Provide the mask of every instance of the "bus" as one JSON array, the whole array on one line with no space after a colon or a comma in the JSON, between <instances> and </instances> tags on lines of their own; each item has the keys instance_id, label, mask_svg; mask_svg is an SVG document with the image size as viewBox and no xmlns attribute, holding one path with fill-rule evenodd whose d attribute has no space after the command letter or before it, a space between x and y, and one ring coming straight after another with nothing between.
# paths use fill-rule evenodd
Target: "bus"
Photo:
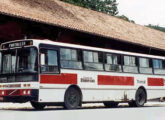
<instances>
[{"instance_id":1,"label":"bus","mask_svg":"<svg viewBox=\"0 0 165 120\"><path fill-rule=\"evenodd\" d=\"M1 44L0 57L0 102L8 102L19 103L30 102L34 109L44 109L46 106L61 105L68 109L74 109L81 108L82 104L89 103L103 103L107 107L117 107L119 103L128 103L132 107L142 107L148 100L157 99L161 99L165 97L165 57L143 54L128 52L92 47L65 43L55 42L48 40L26 39L28 40L18 40Z\"/></svg>"}]
</instances>

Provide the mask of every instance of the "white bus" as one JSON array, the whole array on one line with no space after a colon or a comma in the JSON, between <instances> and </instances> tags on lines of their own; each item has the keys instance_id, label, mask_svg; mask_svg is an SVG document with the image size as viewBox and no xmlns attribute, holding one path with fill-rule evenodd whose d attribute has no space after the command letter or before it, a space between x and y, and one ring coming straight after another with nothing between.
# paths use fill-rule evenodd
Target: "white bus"
<instances>
[{"instance_id":1,"label":"white bus","mask_svg":"<svg viewBox=\"0 0 165 120\"><path fill-rule=\"evenodd\" d=\"M32 105L35 109L44 109L45 106L56 105L63 105L67 109L73 109L80 108L83 103L103 103L107 107L117 107L118 103L124 102L129 103L130 106L142 107L148 100L155 99L159 99L165 97L165 57L126 52L114 50L97 48L50 41L51 40L20 40L16 41L4 43L1 46L0 59L1 57L0 66L0 102L15 102L22 103L30 101Z\"/></svg>"}]
</instances>

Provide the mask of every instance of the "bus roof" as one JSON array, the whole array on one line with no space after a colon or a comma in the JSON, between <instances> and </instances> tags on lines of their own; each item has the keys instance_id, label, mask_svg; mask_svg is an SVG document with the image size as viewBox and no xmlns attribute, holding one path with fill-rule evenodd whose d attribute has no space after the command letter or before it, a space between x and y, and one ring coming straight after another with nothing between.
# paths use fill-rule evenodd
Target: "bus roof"
<instances>
[{"instance_id":1,"label":"bus roof","mask_svg":"<svg viewBox=\"0 0 165 120\"><path fill-rule=\"evenodd\" d=\"M108 49L95 47L91 47L82 45L77 45L68 43L58 42L53 41L46 39L42 40L38 39L27 39L25 40L19 40L13 41L2 43L2 45L1 46L8 43L11 43L19 41L26 41L31 40L33 41L33 45L37 47L39 47L40 44L55 45L65 47L71 48L82 49L87 50L98 51L110 53L120 54L133 56L146 57L151 58L164 59L165 61L165 57L158 56L145 54L138 53L132 52L128 52L117 50Z\"/></svg>"}]
</instances>

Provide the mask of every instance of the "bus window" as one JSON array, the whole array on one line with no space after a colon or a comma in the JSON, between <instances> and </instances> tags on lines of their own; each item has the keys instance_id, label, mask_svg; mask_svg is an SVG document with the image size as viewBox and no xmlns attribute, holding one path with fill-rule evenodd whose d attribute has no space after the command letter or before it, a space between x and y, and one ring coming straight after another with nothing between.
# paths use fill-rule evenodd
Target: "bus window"
<instances>
[{"instance_id":1,"label":"bus window","mask_svg":"<svg viewBox=\"0 0 165 120\"><path fill-rule=\"evenodd\" d=\"M61 67L64 68L78 69L82 69L81 55L81 51L80 50L70 49L62 48L60 49L60 53Z\"/></svg>"},{"instance_id":2,"label":"bus window","mask_svg":"<svg viewBox=\"0 0 165 120\"><path fill-rule=\"evenodd\" d=\"M124 56L124 62L123 71L126 72L134 73L138 73L137 60L137 58L132 56Z\"/></svg>"},{"instance_id":3,"label":"bus window","mask_svg":"<svg viewBox=\"0 0 165 120\"><path fill-rule=\"evenodd\" d=\"M37 50L34 48L24 48L22 49L18 49L17 54L17 72L32 72L36 73L38 69L37 64Z\"/></svg>"},{"instance_id":4,"label":"bus window","mask_svg":"<svg viewBox=\"0 0 165 120\"><path fill-rule=\"evenodd\" d=\"M41 58L40 56L41 62L41 72L46 72L50 73L51 72L55 73L59 73L58 64L57 51L55 50L50 50L42 48L41 51Z\"/></svg>"},{"instance_id":5,"label":"bus window","mask_svg":"<svg viewBox=\"0 0 165 120\"><path fill-rule=\"evenodd\" d=\"M106 54L105 59L105 70L108 71L115 71L122 72L121 65L121 56L120 55L110 54Z\"/></svg>"},{"instance_id":6,"label":"bus window","mask_svg":"<svg viewBox=\"0 0 165 120\"><path fill-rule=\"evenodd\" d=\"M152 68L151 59L145 58L139 58L139 69L140 73L150 74L154 73L152 71Z\"/></svg>"},{"instance_id":7,"label":"bus window","mask_svg":"<svg viewBox=\"0 0 165 120\"><path fill-rule=\"evenodd\" d=\"M41 53L41 65L45 65L45 54L43 53Z\"/></svg>"},{"instance_id":8,"label":"bus window","mask_svg":"<svg viewBox=\"0 0 165 120\"><path fill-rule=\"evenodd\" d=\"M83 54L84 66L86 70L103 70L103 66L102 62L104 62L102 60L103 56L102 58L102 53L100 52L95 52L87 51L83 51Z\"/></svg>"},{"instance_id":9,"label":"bus window","mask_svg":"<svg viewBox=\"0 0 165 120\"><path fill-rule=\"evenodd\" d=\"M165 61L163 60L153 59L152 61L154 70L154 74L165 74Z\"/></svg>"},{"instance_id":10,"label":"bus window","mask_svg":"<svg viewBox=\"0 0 165 120\"><path fill-rule=\"evenodd\" d=\"M2 60L3 58L3 62L2 69L3 67L2 73L6 74L4 73L8 74L6 73L15 73L16 67L16 54L15 50L10 50L3 53L3 55Z\"/></svg>"},{"instance_id":11,"label":"bus window","mask_svg":"<svg viewBox=\"0 0 165 120\"><path fill-rule=\"evenodd\" d=\"M162 69L163 67L162 60L154 59L153 60L153 68L158 69Z\"/></svg>"}]
</instances>

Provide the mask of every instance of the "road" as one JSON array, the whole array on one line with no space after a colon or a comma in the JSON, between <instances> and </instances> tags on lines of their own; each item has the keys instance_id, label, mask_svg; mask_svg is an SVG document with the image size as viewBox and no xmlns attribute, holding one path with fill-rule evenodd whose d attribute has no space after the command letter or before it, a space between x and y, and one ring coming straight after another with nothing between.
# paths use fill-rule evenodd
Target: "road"
<instances>
[{"instance_id":1,"label":"road","mask_svg":"<svg viewBox=\"0 0 165 120\"><path fill-rule=\"evenodd\" d=\"M141 108L131 108L126 105L121 105L117 108L104 108L103 105L100 104L96 105L85 105L82 109L74 110L65 110L62 108L49 107L44 110L40 111L37 111L31 108L30 104L13 104L7 103L9 104L0 104L0 120L165 120L165 103L150 103Z\"/></svg>"}]
</instances>

